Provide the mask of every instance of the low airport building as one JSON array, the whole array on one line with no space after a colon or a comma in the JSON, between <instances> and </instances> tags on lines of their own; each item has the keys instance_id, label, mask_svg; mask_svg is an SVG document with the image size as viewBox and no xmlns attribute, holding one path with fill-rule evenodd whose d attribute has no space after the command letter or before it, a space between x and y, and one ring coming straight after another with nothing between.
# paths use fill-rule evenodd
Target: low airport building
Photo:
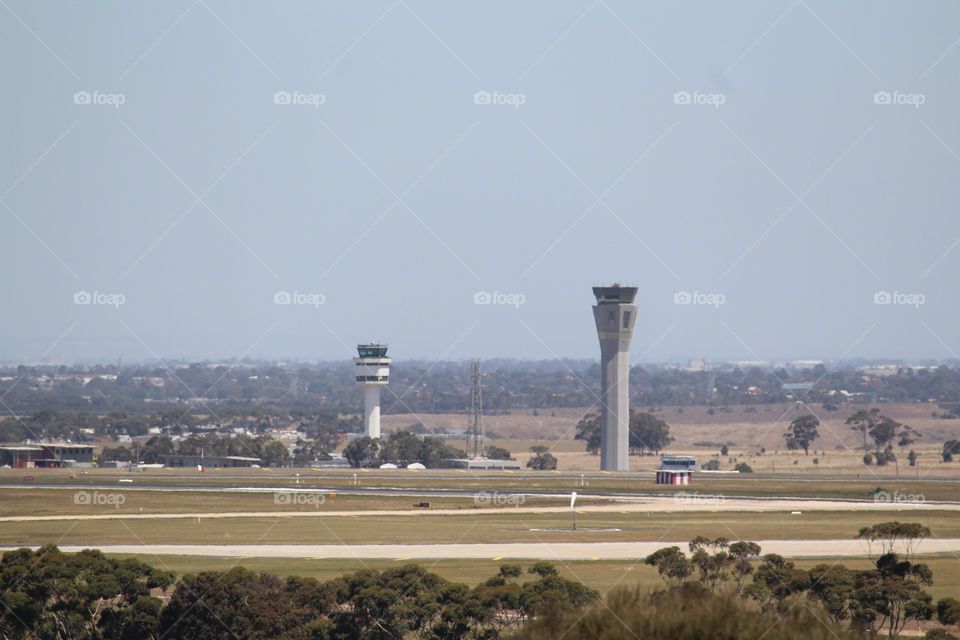
<instances>
[{"instance_id":1,"label":"low airport building","mask_svg":"<svg viewBox=\"0 0 960 640\"><path fill-rule=\"evenodd\" d=\"M661 464L659 469L655 472L656 484L686 486L692 483L693 474L698 468L696 458L692 456L666 455L661 457Z\"/></svg>"},{"instance_id":2,"label":"low airport building","mask_svg":"<svg viewBox=\"0 0 960 640\"><path fill-rule=\"evenodd\" d=\"M56 468L79 467L94 467L93 458L94 447L90 445L57 442L53 443L20 444L0 446L0 466L16 468Z\"/></svg>"}]
</instances>

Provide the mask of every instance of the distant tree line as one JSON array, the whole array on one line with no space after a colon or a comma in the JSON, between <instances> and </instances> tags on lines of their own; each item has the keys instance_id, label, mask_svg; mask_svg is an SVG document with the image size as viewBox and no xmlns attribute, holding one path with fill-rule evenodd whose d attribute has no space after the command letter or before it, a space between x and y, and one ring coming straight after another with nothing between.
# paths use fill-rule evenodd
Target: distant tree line
<instances>
[{"instance_id":1,"label":"distant tree line","mask_svg":"<svg viewBox=\"0 0 960 640\"><path fill-rule=\"evenodd\" d=\"M0 368L0 394L15 413L27 415L46 410L87 412L98 416L120 411L130 415L146 415L158 410L201 415L250 414L255 406L269 413L330 411L336 413L358 413L362 405L362 392L354 380L354 366L347 361L306 366L245 363L232 367L197 363L172 367L79 367L47 366ZM757 367L694 371L644 365L631 368L629 397L634 405L652 407L705 405L716 407L788 402L801 397L808 403L820 403L829 409L853 402L939 402L943 408L936 416L955 419L960 411L960 368L944 366L928 369L903 368L890 375L866 375L854 368L816 366L807 368L775 369ZM599 364L589 361L533 362L494 360L483 363L484 410L493 413L521 410L541 412L557 408L592 406L601 392ZM385 413L416 413L465 412L469 405L471 378L469 362L430 363L399 360L392 367L391 383L384 388ZM783 387L786 382L814 383L812 390L796 393Z\"/></svg>"},{"instance_id":2,"label":"distant tree line","mask_svg":"<svg viewBox=\"0 0 960 640\"><path fill-rule=\"evenodd\" d=\"M358 468L364 467L369 468L389 463L404 466L413 463L419 463L429 468L446 467L448 459L461 459L467 457L465 452L448 445L441 439L434 436L420 436L408 430L398 430L378 439L363 436L352 440L343 450L343 455L352 466Z\"/></svg>"},{"instance_id":3,"label":"distant tree line","mask_svg":"<svg viewBox=\"0 0 960 640\"><path fill-rule=\"evenodd\" d=\"M104 448L99 455L99 462L112 461L140 462L145 464L164 463L166 455L176 454L189 455L258 457L264 466L284 466L290 462L291 456L286 446L280 441L268 436L250 436L246 435L222 436L215 434L202 435L194 434L177 441L167 436L158 435L150 438L141 446L129 447L124 446Z\"/></svg>"},{"instance_id":4,"label":"distant tree line","mask_svg":"<svg viewBox=\"0 0 960 640\"><path fill-rule=\"evenodd\" d=\"M631 455L657 454L668 446L674 439L670 434L670 427L666 422L649 413L630 411L629 419L629 449ZM596 413L588 413L576 425L574 439L585 441L586 450L593 455L598 454L601 446L601 436L600 415Z\"/></svg>"}]
</instances>

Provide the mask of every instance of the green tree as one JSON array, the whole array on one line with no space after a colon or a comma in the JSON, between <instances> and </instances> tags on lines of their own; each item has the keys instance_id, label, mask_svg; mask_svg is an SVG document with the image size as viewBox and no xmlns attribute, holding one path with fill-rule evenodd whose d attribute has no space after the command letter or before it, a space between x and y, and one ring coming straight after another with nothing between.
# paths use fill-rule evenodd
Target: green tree
<instances>
[{"instance_id":1,"label":"green tree","mask_svg":"<svg viewBox=\"0 0 960 640\"><path fill-rule=\"evenodd\" d=\"M443 440L434 436L424 436L421 445L418 460L427 467L432 468L436 468L449 466L449 460L466 458L466 452L447 445Z\"/></svg>"},{"instance_id":2,"label":"green tree","mask_svg":"<svg viewBox=\"0 0 960 640\"><path fill-rule=\"evenodd\" d=\"M165 462L163 456L174 454L175 450L174 442L170 437L161 435L155 435L146 441L140 457L142 462L148 464L156 464Z\"/></svg>"},{"instance_id":3,"label":"green tree","mask_svg":"<svg viewBox=\"0 0 960 640\"><path fill-rule=\"evenodd\" d=\"M818 429L820 422L818 418L811 414L806 414L796 418L792 421L788 430L784 435L788 449L803 449L806 456L809 455L809 445L819 437Z\"/></svg>"},{"instance_id":4,"label":"green tree","mask_svg":"<svg viewBox=\"0 0 960 640\"><path fill-rule=\"evenodd\" d=\"M535 470L555 470L557 466L557 458L548 452L546 447L538 446L534 446L529 449L534 454L528 461L526 467Z\"/></svg>"},{"instance_id":5,"label":"green tree","mask_svg":"<svg viewBox=\"0 0 960 640\"><path fill-rule=\"evenodd\" d=\"M264 465L271 467L277 467L286 465L290 458L290 453L286 446L281 442L271 438L267 438L260 448L260 457Z\"/></svg>"},{"instance_id":6,"label":"green tree","mask_svg":"<svg viewBox=\"0 0 960 640\"><path fill-rule=\"evenodd\" d=\"M638 453L642 454L648 451L658 453L675 440L670 435L670 429L667 423L649 413L631 411L629 422L629 447L632 453Z\"/></svg>"},{"instance_id":7,"label":"green tree","mask_svg":"<svg viewBox=\"0 0 960 640\"><path fill-rule=\"evenodd\" d=\"M693 566L678 546L662 548L649 555L645 558L644 563L655 568L660 576L672 586L678 587L686 581L693 572Z\"/></svg>"},{"instance_id":8,"label":"green tree","mask_svg":"<svg viewBox=\"0 0 960 640\"><path fill-rule=\"evenodd\" d=\"M586 451L592 455L598 455L601 443L600 417L597 413L588 413L576 424L576 433L574 439L586 441Z\"/></svg>"},{"instance_id":9,"label":"green tree","mask_svg":"<svg viewBox=\"0 0 960 640\"><path fill-rule=\"evenodd\" d=\"M939 599L936 605L936 613L938 622L944 625L955 625L960 624L960 600L950 597Z\"/></svg>"},{"instance_id":10,"label":"green tree","mask_svg":"<svg viewBox=\"0 0 960 640\"><path fill-rule=\"evenodd\" d=\"M742 592L743 586L743 582L754 570L751 561L756 559L760 556L761 548L758 544L748 541L737 541L729 545L728 552L732 560L732 565L731 570L735 583L735 589L738 594Z\"/></svg>"},{"instance_id":11,"label":"green tree","mask_svg":"<svg viewBox=\"0 0 960 640\"><path fill-rule=\"evenodd\" d=\"M942 449L942 457L944 462L948 462L952 461L954 455L960 454L960 440L952 439L945 442Z\"/></svg>"},{"instance_id":12,"label":"green tree","mask_svg":"<svg viewBox=\"0 0 960 640\"><path fill-rule=\"evenodd\" d=\"M872 408L870 409L861 409L850 416L846 419L845 424L850 425L850 429L860 434L862 443L862 448L867 451L867 435L878 421L881 417L879 408Z\"/></svg>"},{"instance_id":13,"label":"green tree","mask_svg":"<svg viewBox=\"0 0 960 640\"><path fill-rule=\"evenodd\" d=\"M691 564L698 570L701 583L712 591L716 590L721 583L728 577L728 573L734 563L734 559L729 552L729 540L722 537L711 539L702 536L698 536L689 542L690 558Z\"/></svg>"},{"instance_id":14,"label":"green tree","mask_svg":"<svg viewBox=\"0 0 960 640\"><path fill-rule=\"evenodd\" d=\"M761 564L754 571L752 583L744 588L744 595L756 601L763 612L782 612L786 610L785 602L790 596L805 591L809 585L809 577L807 573L795 567L793 563L776 554L768 554L763 556Z\"/></svg>"},{"instance_id":15,"label":"green tree","mask_svg":"<svg viewBox=\"0 0 960 640\"><path fill-rule=\"evenodd\" d=\"M876 543L880 546L881 554L886 555L894 553L897 549L898 545L902 547L908 559L921 541L931 536L932 532L928 527L920 523L902 523L898 521L891 521L875 524L869 527L864 527L860 529L856 537L867 542L868 550L872 550L872 545Z\"/></svg>"},{"instance_id":16,"label":"green tree","mask_svg":"<svg viewBox=\"0 0 960 640\"><path fill-rule=\"evenodd\" d=\"M528 573L537 575L542 578L558 575L558 572L555 566L551 563L547 561L537 561L528 568Z\"/></svg>"},{"instance_id":17,"label":"green tree","mask_svg":"<svg viewBox=\"0 0 960 640\"><path fill-rule=\"evenodd\" d=\"M814 567L809 571L810 585L810 596L821 604L833 622L838 624L849 618L856 603L855 590L857 572L840 565L831 565L821 564Z\"/></svg>"},{"instance_id":18,"label":"green tree","mask_svg":"<svg viewBox=\"0 0 960 640\"><path fill-rule=\"evenodd\" d=\"M881 556L877 561L876 570L859 572L857 580L853 618L855 626L866 628L875 634L878 629L886 625L889 638L896 638L909 621L929 620L933 615L932 597L923 590L923 586L932 584L932 574L927 566L900 559L894 552Z\"/></svg>"},{"instance_id":19,"label":"green tree","mask_svg":"<svg viewBox=\"0 0 960 640\"><path fill-rule=\"evenodd\" d=\"M422 440L417 435L408 431L401 430L392 432L384 444L381 456L385 461L392 462L403 465L421 461L421 456Z\"/></svg>"},{"instance_id":20,"label":"green tree","mask_svg":"<svg viewBox=\"0 0 960 640\"><path fill-rule=\"evenodd\" d=\"M896 436L898 431L902 427L901 423L881 415L869 429L869 434L874 441L877 452L889 446L890 446Z\"/></svg>"},{"instance_id":21,"label":"green tree","mask_svg":"<svg viewBox=\"0 0 960 640\"><path fill-rule=\"evenodd\" d=\"M802 606L794 607L780 615L764 613L745 605L742 599L728 593L714 594L695 584L688 584L683 587L665 592L650 593L645 587L619 587L607 594L603 606L593 606L556 615L540 617L527 624L513 637L517 640L582 640L631 638L654 639L674 639L777 640L860 640L861 636L824 621L818 613Z\"/></svg>"},{"instance_id":22,"label":"green tree","mask_svg":"<svg viewBox=\"0 0 960 640\"><path fill-rule=\"evenodd\" d=\"M0 560L0 618L0 636L7 638L45 639L50 638L101 638L108 632L117 631L119 635L108 637L129 637L132 629L149 625L149 613L156 610L155 599L150 597L150 588L166 588L173 577L134 559L112 559L95 550L86 550L73 554L64 554L51 544L36 550L20 549L6 552Z\"/></svg>"},{"instance_id":23,"label":"green tree","mask_svg":"<svg viewBox=\"0 0 960 640\"><path fill-rule=\"evenodd\" d=\"M511 453L507 449L496 446L488 446L486 449L486 457L495 460L511 460L512 458Z\"/></svg>"},{"instance_id":24,"label":"green tree","mask_svg":"<svg viewBox=\"0 0 960 640\"><path fill-rule=\"evenodd\" d=\"M352 467L358 468L363 467L374 467L380 465L380 451L381 449L380 440L364 436L350 441L344 449L342 454Z\"/></svg>"}]
</instances>

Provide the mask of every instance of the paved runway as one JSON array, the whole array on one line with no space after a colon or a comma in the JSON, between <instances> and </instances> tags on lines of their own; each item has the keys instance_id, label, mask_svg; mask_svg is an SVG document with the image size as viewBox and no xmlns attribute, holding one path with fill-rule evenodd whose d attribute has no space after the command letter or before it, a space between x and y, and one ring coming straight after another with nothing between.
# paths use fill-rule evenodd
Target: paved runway
<instances>
[{"instance_id":1,"label":"paved runway","mask_svg":"<svg viewBox=\"0 0 960 640\"><path fill-rule=\"evenodd\" d=\"M578 513L626 512L645 513L690 512L780 512L805 511L960 511L960 503L910 502L886 502L839 500L749 499L707 495L691 492L681 492L673 496L625 500L613 504L578 506ZM194 519L320 517L415 517L445 515L492 515L543 513L570 513L568 506L541 506L537 507L507 506L500 508L471 508L457 509L445 508L390 510L328 510L325 505L309 511L216 512L190 513L127 513L117 512L36 516L0 516L0 522L17 522L105 520ZM564 502L568 496L561 496Z\"/></svg>"},{"instance_id":2,"label":"paved runway","mask_svg":"<svg viewBox=\"0 0 960 640\"><path fill-rule=\"evenodd\" d=\"M377 545L109 545L60 546L61 551L74 552L90 548L100 549L103 553L247 558L376 559L407 560L436 559L499 559L504 558L558 560L617 560L642 558L663 547L676 546L686 550L687 542L664 541L658 542L548 543L444 544L414 545L397 544ZM828 540L784 540L756 541L761 545L762 553L775 553L792 558L840 557L865 557L869 555L866 545L862 541L847 539ZM960 552L960 538L941 539L934 538L922 541L913 552L927 554Z\"/></svg>"}]
</instances>

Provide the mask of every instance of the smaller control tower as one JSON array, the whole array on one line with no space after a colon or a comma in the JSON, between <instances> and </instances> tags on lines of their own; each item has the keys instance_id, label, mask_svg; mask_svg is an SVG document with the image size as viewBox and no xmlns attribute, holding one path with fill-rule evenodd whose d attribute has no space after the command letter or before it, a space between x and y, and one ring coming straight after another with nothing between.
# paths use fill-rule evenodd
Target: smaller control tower
<instances>
[{"instance_id":1,"label":"smaller control tower","mask_svg":"<svg viewBox=\"0 0 960 640\"><path fill-rule=\"evenodd\" d=\"M392 361L386 356L388 345L381 343L358 344L358 357L353 360L357 366L356 381L362 385L364 390L365 436L373 438L380 438L380 387L389 383L389 366Z\"/></svg>"}]
</instances>

